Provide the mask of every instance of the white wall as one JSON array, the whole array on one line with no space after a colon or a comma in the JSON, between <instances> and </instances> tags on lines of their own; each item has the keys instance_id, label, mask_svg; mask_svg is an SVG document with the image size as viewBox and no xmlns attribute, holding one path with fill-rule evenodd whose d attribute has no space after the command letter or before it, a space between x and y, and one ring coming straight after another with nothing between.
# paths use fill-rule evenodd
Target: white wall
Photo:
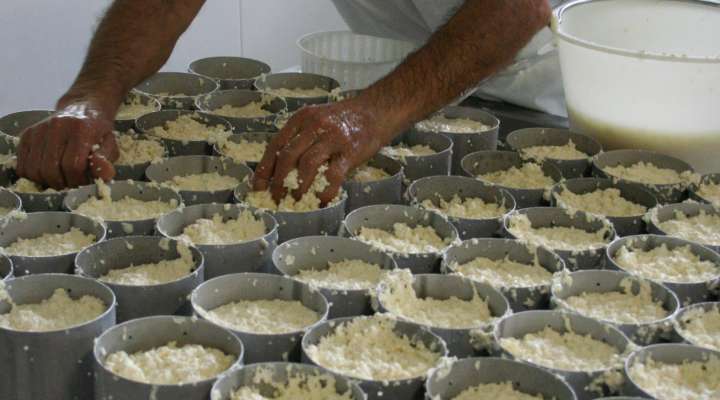
<instances>
[{"instance_id":1,"label":"white wall","mask_svg":"<svg viewBox=\"0 0 720 400\"><path fill-rule=\"evenodd\" d=\"M0 65L0 115L25 109L50 108L73 80L81 64L90 38L96 23L111 0L3 0L0 15L0 45L3 55ZM208 0L199 16L181 39L163 70L184 71L193 59L216 55L242 55L258 58L270 64L275 71L299 64L299 54L294 41L304 33L347 28L329 0Z\"/></svg>"}]
</instances>

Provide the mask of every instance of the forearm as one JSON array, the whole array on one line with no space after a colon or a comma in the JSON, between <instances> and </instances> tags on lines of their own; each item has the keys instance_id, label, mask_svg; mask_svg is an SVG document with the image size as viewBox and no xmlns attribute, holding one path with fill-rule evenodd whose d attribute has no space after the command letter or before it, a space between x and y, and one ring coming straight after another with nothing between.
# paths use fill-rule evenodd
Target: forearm
<instances>
[{"instance_id":1,"label":"forearm","mask_svg":"<svg viewBox=\"0 0 720 400\"><path fill-rule=\"evenodd\" d=\"M357 100L373 107L387 127L384 131L387 137L381 139L387 141L419 120L458 97L464 91L508 65L514 57L542 26L548 24L549 6L546 0L467 0L454 16L442 27L436 31L422 48L409 56L396 70L361 93Z\"/></svg>"},{"instance_id":2,"label":"forearm","mask_svg":"<svg viewBox=\"0 0 720 400\"><path fill-rule=\"evenodd\" d=\"M102 19L92 40L84 63L75 81L68 91L58 102L59 108L76 101L89 101L103 113L114 115L124 96L130 89L157 71L167 60L180 36L188 27L203 5L205 0L115 0Z\"/></svg>"}]
</instances>

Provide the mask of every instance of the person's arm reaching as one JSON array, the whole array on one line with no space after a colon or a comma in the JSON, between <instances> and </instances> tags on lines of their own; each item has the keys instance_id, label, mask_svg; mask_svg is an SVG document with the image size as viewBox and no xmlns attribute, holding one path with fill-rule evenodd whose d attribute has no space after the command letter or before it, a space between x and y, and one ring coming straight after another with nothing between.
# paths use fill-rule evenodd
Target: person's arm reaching
<instances>
[{"instance_id":1,"label":"person's arm reaching","mask_svg":"<svg viewBox=\"0 0 720 400\"><path fill-rule=\"evenodd\" d=\"M166 61L180 36L188 27L206 0L115 0L104 16L91 42L85 62L73 85L57 102L57 112L48 119L30 128L23 133L18 151L18 175L57 189L76 186L87 183L91 177L109 180L114 176L114 169L111 162L117 159L118 153L112 130L114 117L126 93L133 87L157 71Z\"/></svg>"},{"instance_id":2,"label":"person's arm reaching","mask_svg":"<svg viewBox=\"0 0 720 400\"><path fill-rule=\"evenodd\" d=\"M326 174L331 186L319 196L325 204L335 197L348 172L370 158L394 137L417 121L450 102L467 89L511 63L514 57L538 31L549 23L551 11L547 0L466 0L464 4L446 24L433 34L423 47L411 55L392 73L351 99L332 104L308 107L297 112L271 143L256 171L254 190L270 189L276 201L286 195L283 180L294 167L299 170L300 187L291 194L298 198L308 190L320 166L329 162L329 168Z\"/></svg>"}]
</instances>

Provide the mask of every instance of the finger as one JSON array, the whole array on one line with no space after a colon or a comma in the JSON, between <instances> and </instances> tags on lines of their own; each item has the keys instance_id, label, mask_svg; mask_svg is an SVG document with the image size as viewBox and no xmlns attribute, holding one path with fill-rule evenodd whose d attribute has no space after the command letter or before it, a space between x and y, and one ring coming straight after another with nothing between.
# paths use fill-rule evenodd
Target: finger
<instances>
[{"instance_id":1,"label":"finger","mask_svg":"<svg viewBox=\"0 0 720 400\"><path fill-rule=\"evenodd\" d=\"M325 191L318 195L319 198L323 206L329 204L337 195L343 183L348 172L351 168L351 163L344 155L337 155L332 158L328 170L324 173L329 183L329 184Z\"/></svg>"},{"instance_id":2,"label":"finger","mask_svg":"<svg viewBox=\"0 0 720 400\"><path fill-rule=\"evenodd\" d=\"M106 182L112 180L116 173L116 171L111 161L118 159L118 150L114 136L107 134L105 140L101 143L100 148L93 152L89 157L90 174L95 179L101 179Z\"/></svg>"},{"instance_id":3,"label":"finger","mask_svg":"<svg viewBox=\"0 0 720 400\"><path fill-rule=\"evenodd\" d=\"M306 130L296 136L289 142L287 146L280 151L274 169L273 175L270 182L270 189L274 199L278 203L286 194L286 189L284 183L285 178L292 170L297 168L297 163L299 159L314 143L316 139L314 132Z\"/></svg>"},{"instance_id":4,"label":"finger","mask_svg":"<svg viewBox=\"0 0 720 400\"><path fill-rule=\"evenodd\" d=\"M88 183L88 176L87 171L89 162L88 158L91 152L92 145L89 141L87 136L83 135L77 135L70 138L66 147L61 164L63 174L68 187L77 187Z\"/></svg>"},{"instance_id":5,"label":"finger","mask_svg":"<svg viewBox=\"0 0 720 400\"><path fill-rule=\"evenodd\" d=\"M16 172L18 176L22 177L26 177L26 168L29 163L30 149L31 151L30 139L32 135L32 130L26 130L21 137L20 142L18 146L17 153L17 161Z\"/></svg>"},{"instance_id":6,"label":"finger","mask_svg":"<svg viewBox=\"0 0 720 400\"><path fill-rule=\"evenodd\" d=\"M293 196L298 200L309 190L318 172L319 168L329 160L332 154L331 146L329 146L327 142L321 141L322 142L317 142L302 155L298 163L298 175L300 183L299 188L293 191Z\"/></svg>"},{"instance_id":7,"label":"finger","mask_svg":"<svg viewBox=\"0 0 720 400\"><path fill-rule=\"evenodd\" d=\"M30 136L30 143L29 141L30 150L27 163L25 166L25 176L29 179L41 185L45 185L41 172L42 166L43 153L45 148L45 143L46 131L38 130L34 130Z\"/></svg>"},{"instance_id":8,"label":"finger","mask_svg":"<svg viewBox=\"0 0 720 400\"><path fill-rule=\"evenodd\" d=\"M66 183L62 173L61 164L64 151L67 144L67 136L64 131L54 130L45 133L46 138L41 163L40 174L45 183L53 189L60 190L66 187Z\"/></svg>"},{"instance_id":9,"label":"finger","mask_svg":"<svg viewBox=\"0 0 720 400\"><path fill-rule=\"evenodd\" d=\"M280 150L287 146L294 136L295 137L300 130L303 119L297 118L295 114L280 131L278 134L273 137L268 145L264 154L254 173L253 189L257 191L263 191L268 189L271 177L273 176L275 170L275 166Z\"/></svg>"}]
</instances>

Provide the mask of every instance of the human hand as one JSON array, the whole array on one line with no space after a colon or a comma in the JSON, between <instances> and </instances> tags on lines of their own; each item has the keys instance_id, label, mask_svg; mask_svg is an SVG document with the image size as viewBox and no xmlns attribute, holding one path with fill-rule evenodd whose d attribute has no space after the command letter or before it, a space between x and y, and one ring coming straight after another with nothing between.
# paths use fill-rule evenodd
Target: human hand
<instances>
[{"instance_id":1,"label":"human hand","mask_svg":"<svg viewBox=\"0 0 720 400\"><path fill-rule=\"evenodd\" d=\"M298 170L299 187L292 192L293 197L298 200L307 192L322 165L327 164L328 168L325 174L329 184L325 191L317 195L323 204L331 203L343 183L348 172L371 158L391 137L393 129L382 123L381 117L361 100L356 98L335 103L305 107L295 113L279 133L273 138L255 172L254 190L270 190L275 201L279 202L287 193L283 183L286 176L294 169Z\"/></svg>"},{"instance_id":2,"label":"human hand","mask_svg":"<svg viewBox=\"0 0 720 400\"><path fill-rule=\"evenodd\" d=\"M113 119L100 111L89 101L78 101L66 105L47 119L26 129L22 134L18 150L17 174L40 184L58 190L68 187L76 187L88 183L97 178L107 181L114 177L115 171L112 163L119 155L113 131Z\"/></svg>"}]
</instances>

